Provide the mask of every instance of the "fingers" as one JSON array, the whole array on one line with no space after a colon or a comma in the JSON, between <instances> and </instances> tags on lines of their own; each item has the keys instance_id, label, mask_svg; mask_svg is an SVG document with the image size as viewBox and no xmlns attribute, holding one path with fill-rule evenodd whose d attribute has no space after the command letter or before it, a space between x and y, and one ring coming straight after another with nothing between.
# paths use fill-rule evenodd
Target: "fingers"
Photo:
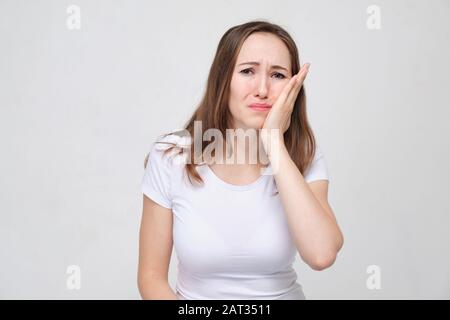
<instances>
[{"instance_id":1,"label":"fingers","mask_svg":"<svg viewBox=\"0 0 450 320\"><path fill-rule=\"evenodd\" d=\"M293 85L287 97L286 102L286 103L290 105L293 104L302 86L307 74L308 73L310 64L308 63L304 65L303 66L300 70L293 78L295 77L295 80Z\"/></svg>"},{"instance_id":2,"label":"fingers","mask_svg":"<svg viewBox=\"0 0 450 320\"><path fill-rule=\"evenodd\" d=\"M309 63L302 66L302 67L297 74L293 76L285 86L282 91L279 97L279 106L281 107L287 103L291 104L295 99L297 95L300 90L307 73L309 69Z\"/></svg>"},{"instance_id":3,"label":"fingers","mask_svg":"<svg viewBox=\"0 0 450 320\"><path fill-rule=\"evenodd\" d=\"M283 104L287 99L292 90L295 86L298 75L299 74L295 75L294 75L285 86L282 91L280 95L280 96L282 99Z\"/></svg>"}]
</instances>

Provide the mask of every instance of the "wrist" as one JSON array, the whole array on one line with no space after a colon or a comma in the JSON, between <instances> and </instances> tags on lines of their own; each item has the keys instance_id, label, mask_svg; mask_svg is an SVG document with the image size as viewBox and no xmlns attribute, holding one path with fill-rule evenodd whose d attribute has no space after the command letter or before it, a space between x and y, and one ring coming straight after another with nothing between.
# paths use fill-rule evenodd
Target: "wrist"
<instances>
[{"instance_id":1,"label":"wrist","mask_svg":"<svg viewBox=\"0 0 450 320\"><path fill-rule=\"evenodd\" d=\"M264 141L263 142L263 146L266 153L268 157L271 162L276 159L275 158L275 157L279 157L287 153L287 149L283 139L272 139Z\"/></svg>"}]
</instances>

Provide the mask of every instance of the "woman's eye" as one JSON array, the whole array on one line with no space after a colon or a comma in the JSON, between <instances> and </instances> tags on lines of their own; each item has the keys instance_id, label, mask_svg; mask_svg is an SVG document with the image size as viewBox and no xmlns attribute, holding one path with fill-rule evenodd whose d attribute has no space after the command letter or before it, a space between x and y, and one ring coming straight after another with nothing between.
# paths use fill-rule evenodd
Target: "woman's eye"
<instances>
[{"instance_id":1,"label":"woman's eye","mask_svg":"<svg viewBox=\"0 0 450 320\"><path fill-rule=\"evenodd\" d=\"M252 70L251 69L245 69L239 72L241 73L248 74L247 72Z\"/></svg>"},{"instance_id":2,"label":"woman's eye","mask_svg":"<svg viewBox=\"0 0 450 320\"><path fill-rule=\"evenodd\" d=\"M275 75L277 79L282 79L287 78L282 74L277 72L277 73L272 74ZM247 75L250 74L247 72L253 72L251 68L247 69L245 69L239 72Z\"/></svg>"},{"instance_id":3,"label":"woman's eye","mask_svg":"<svg viewBox=\"0 0 450 320\"><path fill-rule=\"evenodd\" d=\"M276 76L277 74L277 78L282 79L286 78L283 74L279 73L275 73Z\"/></svg>"}]
</instances>

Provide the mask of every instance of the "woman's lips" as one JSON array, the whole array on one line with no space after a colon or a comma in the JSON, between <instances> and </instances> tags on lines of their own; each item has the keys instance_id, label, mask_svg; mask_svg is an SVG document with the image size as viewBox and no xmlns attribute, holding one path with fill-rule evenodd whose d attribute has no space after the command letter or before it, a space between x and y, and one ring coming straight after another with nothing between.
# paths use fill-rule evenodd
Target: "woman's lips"
<instances>
[{"instance_id":1,"label":"woman's lips","mask_svg":"<svg viewBox=\"0 0 450 320\"><path fill-rule=\"evenodd\" d=\"M270 110L271 106L272 105L264 104L252 104L248 106L250 107L250 108L256 111L266 111Z\"/></svg>"}]
</instances>

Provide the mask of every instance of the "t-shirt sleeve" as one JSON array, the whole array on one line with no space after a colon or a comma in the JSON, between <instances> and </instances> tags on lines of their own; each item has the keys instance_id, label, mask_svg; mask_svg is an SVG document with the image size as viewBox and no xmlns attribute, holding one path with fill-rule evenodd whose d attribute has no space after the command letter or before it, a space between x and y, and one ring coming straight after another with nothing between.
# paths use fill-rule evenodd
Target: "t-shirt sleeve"
<instances>
[{"instance_id":1,"label":"t-shirt sleeve","mask_svg":"<svg viewBox=\"0 0 450 320\"><path fill-rule=\"evenodd\" d=\"M307 183L317 180L330 180L330 173L325 159L324 154L321 149L317 144L316 146L316 150L314 158L312 163L308 170L304 173L304 178Z\"/></svg>"},{"instance_id":2,"label":"t-shirt sleeve","mask_svg":"<svg viewBox=\"0 0 450 320\"><path fill-rule=\"evenodd\" d=\"M163 150L158 149L155 142L150 151L147 163L144 172L141 185L142 191L145 195L160 205L166 208L172 208L172 198L170 188L171 188L170 171L170 164L168 160L170 157L170 153L165 155L163 154Z\"/></svg>"}]
</instances>

